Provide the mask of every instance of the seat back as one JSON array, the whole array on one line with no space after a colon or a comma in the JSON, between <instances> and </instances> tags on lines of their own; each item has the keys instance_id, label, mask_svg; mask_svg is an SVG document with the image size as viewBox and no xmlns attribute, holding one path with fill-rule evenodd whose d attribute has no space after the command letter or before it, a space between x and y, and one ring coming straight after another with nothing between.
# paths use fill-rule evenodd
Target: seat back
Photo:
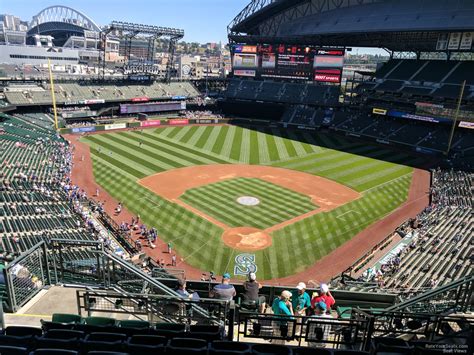
<instances>
[{"instance_id":1,"label":"seat back","mask_svg":"<svg viewBox=\"0 0 474 355\"><path fill-rule=\"evenodd\" d=\"M80 316L75 314L57 313L52 314L52 322L63 323L81 323L84 319Z\"/></svg>"},{"instance_id":2,"label":"seat back","mask_svg":"<svg viewBox=\"0 0 474 355\"><path fill-rule=\"evenodd\" d=\"M41 336L43 331L39 328L32 327L12 326L8 326L5 330L4 334L14 336Z\"/></svg>"},{"instance_id":3,"label":"seat back","mask_svg":"<svg viewBox=\"0 0 474 355\"><path fill-rule=\"evenodd\" d=\"M229 341L213 341L209 346L209 354L239 354L237 353L244 354L251 354L251 348L250 344L246 343Z\"/></svg>"},{"instance_id":4,"label":"seat back","mask_svg":"<svg viewBox=\"0 0 474 355\"><path fill-rule=\"evenodd\" d=\"M3 345L1 346L0 347L0 354L5 355L27 355L28 353L27 348L23 347L19 347Z\"/></svg>"},{"instance_id":5,"label":"seat back","mask_svg":"<svg viewBox=\"0 0 474 355\"><path fill-rule=\"evenodd\" d=\"M112 318L102 317L89 317L85 318L85 324L89 325L98 326L115 326L116 324L116 320Z\"/></svg>"},{"instance_id":6,"label":"seat back","mask_svg":"<svg viewBox=\"0 0 474 355\"><path fill-rule=\"evenodd\" d=\"M47 338L60 339L80 339L84 338L85 334L84 332L75 330L61 329L54 329L47 331L45 335L43 337Z\"/></svg>"},{"instance_id":7,"label":"seat back","mask_svg":"<svg viewBox=\"0 0 474 355\"><path fill-rule=\"evenodd\" d=\"M267 354L282 355L291 354L291 350L287 347L282 345L268 344L253 344L252 347L252 352L255 354Z\"/></svg>"},{"instance_id":8,"label":"seat back","mask_svg":"<svg viewBox=\"0 0 474 355\"><path fill-rule=\"evenodd\" d=\"M150 323L148 321L134 320L120 320L118 326L124 328L134 328L139 329L148 328L150 327Z\"/></svg>"}]
</instances>

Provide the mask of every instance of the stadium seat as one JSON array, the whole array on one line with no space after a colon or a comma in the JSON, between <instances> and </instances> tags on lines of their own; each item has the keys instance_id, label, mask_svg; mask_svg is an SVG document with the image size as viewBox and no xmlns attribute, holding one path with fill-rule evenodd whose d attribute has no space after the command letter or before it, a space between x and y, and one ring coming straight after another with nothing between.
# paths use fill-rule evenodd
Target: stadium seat
<instances>
[{"instance_id":1,"label":"stadium seat","mask_svg":"<svg viewBox=\"0 0 474 355\"><path fill-rule=\"evenodd\" d=\"M155 325L155 329L154 334L164 336L168 338L179 337L183 337L187 335L185 333L186 327L184 324L164 323L158 323Z\"/></svg>"},{"instance_id":2,"label":"stadium seat","mask_svg":"<svg viewBox=\"0 0 474 355\"><path fill-rule=\"evenodd\" d=\"M82 317L78 315L72 314L54 313L52 316L52 322L61 323L81 323L84 321Z\"/></svg>"},{"instance_id":3,"label":"stadium seat","mask_svg":"<svg viewBox=\"0 0 474 355\"><path fill-rule=\"evenodd\" d=\"M201 339L181 338L174 338L170 340L170 341L167 347L166 351L176 355L198 354L207 355L207 342Z\"/></svg>"},{"instance_id":4,"label":"stadium seat","mask_svg":"<svg viewBox=\"0 0 474 355\"><path fill-rule=\"evenodd\" d=\"M28 353L27 348L23 347L19 347L2 345L1 347L0 345L0 354L5 355L27 355Z\"/></svg>"},{"instance_id":5,"label":"stadium seat","mask_svg":"<svg viewBox=\"0 0 474 355\"><path fill-rule=\"evenodd\" d=\"M41 320L41 326L44 332L46 332L50 330L71 330L75 327L75 323L62 323L47 321Z\"/></svg>"},{"instance_id":6,"label":"stadium seat","mask_svg":"<svg viewBox=\"0 0 474 355\"><path fill-rule=\"evenodd\" d=\"M280 355L291 354L291 350L287 347L282 345L268 344L253 344L252 347L252 352L253 354L257 354Z\"/></svg>"},{"instance_id":7,"label":"stadium seat","mask_svg":"<svg viewBox=\"0 0 474 355\"><path fill-rule=\"evenodd\" d=\"M407 342L402 339L389 337L376 337L372 339L371 348L371 352L374 354L384 353L405 354L411 354L413 351L413 347L409 346Z\"/></svg>"},{"instance_id":8,"label":"stadium seat","mask_svg":"<svg viewBox=\"0 0 474 355\"><path fill-rule=\"evenodd\" d=\"M58 349L76 350L79 346L79 339L56 339L50 338L40 337L35 339L35 347L39 348Z\"/></svg>"},{"instance_id":9,"label":"stadium seat","mask_svg":"<svg viewBox=\"0 0 474 355\"><path fill-rule=\"evenodd\" d=\"M219 326L215 325L191 325L189 331L187 335L191 338L203 339L209 342L215 340L222 340L223 333Z\"/></svg>"},{"instance_id":10,"label":"stadium seat","mask_svg":"<svg viewBox=\"0 0 474 355\"><path fill-rule=\"evenodd\" d=\"M136 335L129 338L127 344L127 348L129 353L138 355L143 354L154 354L158 352L164 352L166 345L168 341L166 337L159 336L145 335Z\"/></svg>"},{"instance_id":11,"label":"stadium seat","mask_svg":"<svg viewBox=\"0 0 474 355\"><path fill-rule=\"evenodd\" d=\"M118 326L122 328L139 328L141 329L150 327L150 323L148 321L134 320L122 320L118 322Z\"/></svg>"},{"instance_id":12,"label":"stadium seat","mask_svg":"<svg viewBox=\"0 0 474 355\"><path fill-rule=\"evenodd\" d=\"M116 324L116 320L112 318L102 317L89 317L85 318L84 322L86 325L101 326L115 326Z\"/></svg>"},{"instance_id":13,"label":"stadium seat","mask_svg":"<svg viewBox=\"0 0 474 355\"><path fill-rule=\"evenodd\" d=\"M31 327L13 326L9 326L5 329L4 333L5 335L12 336L22 337L29 336L41 336L43 331L39 328Z\"/></svg>"},{"instance_id":14,"label":"stadium seat","mask_svg":"<svg viewBox=\"0 0 474 355\"><path fill-rule=\"evenodd\" d=\"M77 355L80 353L77 351L62 349L54 349L40 348L42 349L37 349L29 354L32 355Z\"/></svg>"},{"instance_id":15,"label":"stadium seat","mask_svg":"<svg viewBox=\"0 0 474 355\"><path fill-rule=\"evenodd\" d=\"M209 355L216 355L220 354L224 355L239 354L251 354L251 348L250 344L246 343L237 342L229 341L213 341L209 346Z\"/></svg>"},{"instance_id":16,"label":"stadium seat","mask_svg":"<svg viewBox=\"0 0 474 355\"><path fill-rule=\"evenodd\" d=\"M80 339L84 338L85 334L84 332L74 330L54 329L53 329L46 332L43 337L47 338L58 339L62 339L66 340L73 339Z\"/></svg>"},{"instance_id":17,"label":"stadium seat","mask_svg":"<svg viewBox=\"0 0 474 355\"><path fill-rule=\"evenodd\" d=\"M332 351L328 349L321 348L303 347L295 347L297 348L292 348L292 354L295 355L331 355Z\"/></svg>"},{"instance_id":18,"label":"stadium seat","mask_svg":"<svg viewBox=\"0 0 474 355\"><path fill-rule=\"evenodd\" d=\"M111 351L115 351L119 352L123 350L124 346L124 343L127 339L126 335L122 334L110 333L105 333L98 332L87 335L83 343L83 351Z\"/></svg>"}]
</instances>

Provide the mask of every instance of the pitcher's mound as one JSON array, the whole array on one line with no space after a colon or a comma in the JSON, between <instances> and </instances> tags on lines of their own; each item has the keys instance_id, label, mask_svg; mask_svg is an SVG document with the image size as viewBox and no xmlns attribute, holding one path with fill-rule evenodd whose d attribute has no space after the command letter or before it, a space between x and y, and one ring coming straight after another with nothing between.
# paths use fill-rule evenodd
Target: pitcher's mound
<instances>
[{"instance_id":1,"label":"pitcher's mound","mask_svg":"<svg viewBox=\"0 0 474 355\"><path fill-rule=\"evenodd\" d=\"M226 230L221 237L226 245L234 249L248 252L253 251L264 249L272 245L272 239L270 235L263 231L259 229L250 227L240 227Z\"/></svg>"}]
</instances>

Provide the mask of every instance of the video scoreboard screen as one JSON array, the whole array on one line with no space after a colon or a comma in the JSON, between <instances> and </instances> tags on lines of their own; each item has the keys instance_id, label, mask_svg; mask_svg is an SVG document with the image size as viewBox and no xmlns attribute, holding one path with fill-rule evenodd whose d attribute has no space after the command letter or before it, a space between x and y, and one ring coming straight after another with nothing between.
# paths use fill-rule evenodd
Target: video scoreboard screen
<instances>
[{"instance_id":1,"label":"video scoreboard screen","mask_svg":"<svg viewBox=\"0 0 474 355\"><path fill-rule=\"evenodd\" d=\"M232 48L233 62L233 72L235 76L245 76L252 77L305 80L332 83L339 83L341 82L345 51L344 49L324 49L311 46L259 44L261 45L236 45Z\"/></svg>"},{"instance_id":2,"label":"video scoreboard screen","mask_svg":"<svg viewBox=\"0 0 474 355\"><path fill-rule=\"evenodd\" d=\"M120 113L123 114L141 113L156 112L175 111L186 110L186 101L179 101L177 102L150 103L130 104L120 104Z\"/></svg>"}]
</instances>

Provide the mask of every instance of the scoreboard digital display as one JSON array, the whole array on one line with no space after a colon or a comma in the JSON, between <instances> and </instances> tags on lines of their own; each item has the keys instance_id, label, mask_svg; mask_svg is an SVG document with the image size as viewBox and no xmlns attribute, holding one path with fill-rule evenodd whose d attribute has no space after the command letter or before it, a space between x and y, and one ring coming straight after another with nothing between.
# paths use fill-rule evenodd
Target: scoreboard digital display
<instances>
[{"instance_id":1,"label":"scoreboard digital display","mask_svg":"<svg viewBox=\"0 0 474 355\"><path fill-rule=\"evenodd\" d=\"M233 74L236 76L298 80L314 81L339 84L341 82L345 51L344 49L331 49L319 48L312 46L288 45L284 44L276 45L267 44L253 45L240 44L232 46L233 64Z\"/></svg>"}]
</instances>

